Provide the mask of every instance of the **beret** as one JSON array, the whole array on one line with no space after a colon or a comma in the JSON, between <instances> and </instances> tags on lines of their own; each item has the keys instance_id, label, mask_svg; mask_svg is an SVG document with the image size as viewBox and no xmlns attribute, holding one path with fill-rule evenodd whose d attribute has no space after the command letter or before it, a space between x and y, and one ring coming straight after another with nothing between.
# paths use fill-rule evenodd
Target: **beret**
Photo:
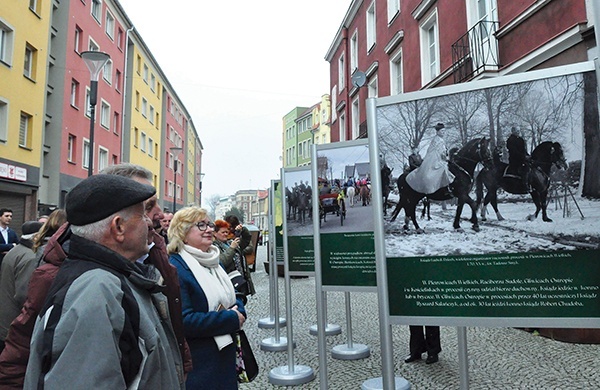
<instances>
[{"instance_id":1,"label":"beret","mask_svg":"<svg viewBox=\"0 0 600 390\"><path fill-rule=\"evenodd\" d=\"M142 184L132 179L121 176L105 174L98 174L100 175L91 176L77 184L67 195L65 208L68 222L76 226L82 226L96 222L108 217L117 212L128 207L142 202L153 196L156 192L155 188L151 186Z\"/></svg>"},{"instance_id":2,"label":"beret","mask_svg":"<svg viewBox=\"0 0 600 390\"><path fill-rule=\"evenodd\" d=\"M21 230L23 235L28 235L36 233L40 230L43 225L43 223L42 222L34 221L26 221L22 226Z\"/></svg>"}]
</instances>

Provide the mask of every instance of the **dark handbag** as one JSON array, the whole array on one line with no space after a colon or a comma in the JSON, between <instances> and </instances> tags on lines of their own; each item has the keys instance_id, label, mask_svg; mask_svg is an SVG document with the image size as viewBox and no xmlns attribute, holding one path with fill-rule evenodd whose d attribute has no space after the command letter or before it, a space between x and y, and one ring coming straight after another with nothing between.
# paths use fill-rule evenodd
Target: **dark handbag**
<instances>
[{"instance_id":1,"label":"dark handbag","mask_svg":"<svg viewBox=\"0 0 600 390\"><path fill-rule=\"evenodd\" d=\"M237 293L239 293L245 296L249 295L249 288L247 280L244 277L240 272L236 271L231 271L228 275Z\"/></svg>"},{"instance_id":2,"label":"dark handbag","mask_svg":"<svg viewBox=\"0 0 600 390\"><path fill-rule=\"evenodd\" d=\"M236 365L237 381L240 383L248 383L254 380L257 376L259 372L259 368L256 360L244 330L240 330L235 336L236 344Z\"/></svg>"}]
</instances>

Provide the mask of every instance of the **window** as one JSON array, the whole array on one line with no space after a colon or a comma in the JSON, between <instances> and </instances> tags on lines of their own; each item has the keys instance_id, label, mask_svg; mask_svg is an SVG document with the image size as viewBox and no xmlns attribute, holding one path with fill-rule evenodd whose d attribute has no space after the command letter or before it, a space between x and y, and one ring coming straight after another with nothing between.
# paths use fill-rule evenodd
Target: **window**
<instances>
[{"instance_id":1,"label":"window","mask_svg":"<svg viewBox=\"0 0 600 390\"><path fill-rule=\"evenodd\" d=\"M83 144L83 157L82 166L87 169L89 166L90 153L89 145L90 147L89 140L85 139L84 139Z\"/></svg>"},{"instance_id":2,"label":"window","mask_svg":"<svg viewBox=\"0 0 600 390\"><path fill-rule=\"evenodd\" d=\"M341 113L339 117L339 141L346 141L346 118L344 113Z\"/></svg>"},{"instance_id":3,"label":"window","mask_svg":"<svg viewBox=\"0 0 600 390\"><path fill-rule=\"evenodd\" d=\"M150 104L150 109L148 118L151 124L154 124L154 118L155 110L153 106L151 105Z\"/></svg>"},{"instance_id":4,"label":"window","mask_svg":"<svg viewBox=\"0 0 600 390\"><path fill-rule=\"evenodd\" d=\"M20 116L19 139L19 146L27 148L31 148L31 136L32 120L32 116L24 112L21 112Z\"/></svg>"},{"instance_id":5,"label":"window","mask_svg":"<svg viewBox=\"0 0 600 390\"><path fill-rule=\"evenodd\" d=\"M13 29L9 27L0 20L0 61L6 64L10 65L12 61L13 37Z\"/></svg>"},{"instance_id":6,"label":"window","mask_svg":"<svg viewBox=\"0 0 600 390\"><path fill-rule=\"evenodd\" d=\"M28 44L27 44L25 48L24 65L24 76L30 79L35 80L36 66L37 54L37 50Z\"/></svg>"},{"instance_id":7,"label":"window","mask_svg":"<svg viewBox=\"0 0 600 390\"><path fill-rule=\"evenodd\" d=\"M110 40L114 39L114 35L115 21L114 17L111 13L107 11L106 13L105 22L105 28L106 34L112 39Z\"/></svg>"},{"instance_id":8,"label":"window","mask_svg":"<svg viewBox=\"0 0 600 390\"><path fill-rule=\"evenodd\" d=\"M392 21L392 20L400 11L400 0L387 0L388 22L388 23Z\"/></svg>"},{"instance_id":9,"label":"window","mask_svg":"<svg viewBox=\"0 0 600 390\"><path fill-rule=\"evenodd\" d=\"M109 158L109 152L106 148L102 147L99 147L98 162L98 171L100 171L104 169L108 166Z\"/></svg>"},{"instance_id":10,"label":"window","mask_svg":"<svg viewBox=\"0 0 600 390\"><path fill-rule=\"evenodd\" d=\"M143 72L143 79L146 84L148 84L149 69L147 65L145 64L144 63Z\"/></svg>"},{"instance_id":11,"label":"window","mask_svg":"<svg viewBox=\"0 0 600 390\"><path fill-rule=\"evenodd\" d=\"M74 48L75 52L80 53L81 51L81 47L82 31L77 25L75 29L74 42Z\"/></svg>"},{"instance_id":12,"label":"window","mask_svg":"<svg viewBox=\"0 0 600 390\"><path fill-rule=\"evenodd\" d=\"M338 62L338 82L340 90L340 93L345 87L345 66L344 55L342 54L339 59Z\"/></svg>"},{"instance_id":13,"label":"window","mask_svg":"<svg viewBox=\"0 0 600 390\"><path fill-rule=\"evenodd\" d=\"M142 98L142 108L141 112L144 117L147 117L148 103L146 99L144 98Z\"/></svg>"},{"instance_id":14,"label":"window","mask_svg":"<svg viewBox=\"0 0 600 390\"><path fill-rule=\"evenodd\" d=\"M435 11L420 27L421 52L422 62L422 76L423 84L426 84L438 76L440 70L439 57L437 15Z\"/></svg>"},{"instance_id":15,"label":"window","mask_svg":"<svg viewBox=\"0 0 600 390\"><path fill-rule=\"evenodd\" d=\"M136 91L135 96L135 108L138 112L140 109L140 95L139 91Z\"/></svg>"},{"instance_id":16,"label":"window","mask_svg":"<svg viewBox=\"0 0 600 390\"><path fill-rule=\"evenodd\" d=\"M134 134L133 141L134 147L138 148L139 131L139 129L138 128L134 128Z\"/></svg>"},{"instance_id":17,"label":"window","mask_svg":"<svg viewBox=\"0 0 600 390\"><path fill-rule=\"evenodd\" d=\"M402 52L401 50L390 58L390 86L391 94L395 95L399 94L403 92L403 82L402 59Z\"/></svg>"},{"instance_id":18,"label":"window","mask_svg":"<svg viewBox=\"0 0 600 390\"><path fill-rule=\"evenodd\" d=\"M140 55L139 56L138 54L136 64L137 62L136 71L139 76L141 73L142 59Z\"/></svg>"},{"instance_id":19,"label":"window","mask_svg":"<svg viewBox=\"0 0 600 390\"><path fill-rule=\"evenodd\" d=\"M79 91L79 82L78 82L74 79L72 79L71 86L70 104L74 107L78 107Z\"/></svg>"},{"instance_id":20,"label":"window","mask_svg":"<svg viewBox=\"0 0 600 390\"><path fill-rule=\"evenodd\" d=\"M119 134L120 132L120 115L118 112L114 112L113 117L113 130L115 134Z\"/></svg>"},{"instance_id":21,"label":"window","mask_svg":"<svg viewBox=\"0 0 600 390\"><path fill-rule=\"evenodd\" d=\"M367 41L367 52L369 52L376 43L376 22L375 5L374 1L367 10L366 19L366 23L367 29L366 27Z\"/></svg>"},{"instance_id":22,"label":"window","mask_svg":"<svg viewBox=\"0 0 600 390\"><path fill-rule=\"evenodd\" d=\"M99 45L92 39L90 38L88 46L88 50L91 51L99 51L100 49Z\"/></svg>"},{"instance_id":23,"label":"window","mask_svg":"<svg viewBox=\"0 0 600 390\"><path fill-rule=\"evenodd\" d=\"M352 36L351 40L350 41L350 73L353 73L358 67L358 29Z\"/></svg>"},{"instance_id":24,"label":"window","mask_svg":"<svg viewBox=\"0 0 600 390\"><path fill-rule=\"evenodd\" d=\"M140 149L142 152L146 152L146 141L147 143L146 135L143 131L141 134L140 145Z\"/></svg>"},{"instance_id":25,"label":"window","mask_svg":"<svg viewBox=\"0 0 600 390\"><path fill-rule=\"evenodd\" d=\"M29 9L35 13L38 14L38 1L36 0L29 0Z\"/></svg>"},{"instance_id":26,"label":"window","mask_svg":"<svg viewBox=\"0 0 600 390\"><path fill-rule=\"evenodd\" d=\"M75 155L74 153L76 145L76 138L74 135L70 134L68 135L67 156L67 161L72 163L75 162Z\"/></svg>"},{"instance_id":27,"label":"window","mask_svg":"<svg viewBox=\"0 0 600 390\"><path fill-rule=\"evenodd\" d=\"M5 141L7 140L8 132L8 102L4 101L5 100L0 99L0 141Z\"/></svg>"},{"instance_id":28,"label":"window","mask_svg":"<svg viewBox=\"0 0 600 390\"><path fill-rule=\"evenodd\" d=\"M359 104L359 100L357 97L352 103L352 108L351 106L352 114L352 129L351 127L352 133L352 139L356 139L359 137L360 129L360 117Z\"/></svg>"},{"instance_id":29,"label":"window","mask_svg":"<svg viewBox=\"0 0 600 390\"><path fill-rule=\"evenodd\" d=\"M115 76L115 89L119 92L121 91L122 75L121 71L117 70L116 69Z\"/></svg>"},{"instance_id":30,"label":"window","mask_svg":"<svg viewBox=\"0 0 600 390\"><path fill-rule=\"evenodd\" d=\"M112 76L113 64L112 60L109 59L105 64L102 71L103 75L103 79L109 84L113 83L112 82Z\"/></svg>"},{"instance_id":31,"label":"window","mask_svg":"<svg viewBox=\"0 0 600 390\"><path fill-rule=\"evenodd\" d=\"M117 47L122 50L123 50L123 40L124 34L123 30L119 27L117 30Z\"/></svg>"},{"instance_id":32,"label":"window","mask_svg":"<svg viewBox=\"0 0 600 390\"><path fill-rule=\"evenodd\" d=\"M106 101L102 100L101 104L100 121L101 126L107 129L111 128L110 127L110 115L111 111L110 106Z\"/></svg>"},{"instance_id":33,"label":"window","mask_svg":"<svg viewBox=\"0 0 600 390\"><path fill-rule=\"evenodd\" d=\"M160 122L160 114L158 112L155 114L156 118L155 123L155 127L158 129Z\"/></svg>"},{"instance_id":34,"label":"window","mask_svg":"<svg viewBox=\"0 0 600 390\"><path fill-rule=\"evenodd\" d=\"M368 96L369 98L374 97L378 97L378 84L377 77L374 77L369 81L368 86Z\"/></svg>"},{"instance_id":35,"label":"window","mask_svg":"<svg viewBox=\"0 0 600 390\"><path fill-rule=\"evenodd\" d=\"M87 117L91 117L90 97L90 91L89 87L86 87L85 104L85 114Z\"/></svg>"},{"instance_id":36,"label":"window","mask_svg":"<svg viewBox=\"0 0 600 390\"><path fill-rule=\"evenodd\" d=\"M173 188L173 182L169 181L168 184L168 195L169 197L173 197L174 193Z\"/></svg>"},{"instance_id":37,"label":"window","mask_svg":"<svg viewBox=\"0 0 600 390\"><path fill-rule=\"evenodd\" d=\"M174 165L174 157L172 153L169 153L168 156L168 167L171 169L173 169Z\"/></svg>"},{"instance_id":38,"label":"window","mask_svg":"<svg viewBox=\"0 0 600 390\"><path fill-rule=\"evenodd\" d=\"M100 24L102 9L101 11L102 5L101 0L92 0L91 5L91 14Z\"/></svg>"},{"instance_id":39,"label":"window","mask_svg":"<svg viewBox=\"0 0 600 390\"><path fill-rule=\"evenodd\" d=\"M150 87L153 92L155 92L156 86L156 78L154 74L151 74L150 79Z\"/></svg>"},{"instance_id":40,"label":"window","mask_svg":"<svg viewBox=\"0 0 600 390\"><path fill-rule=\"evenodd\" d=\"M152 138L148 138L148 153L150 157L153 157L154 149L154 142Z\"/></svg>"}]
</instances>

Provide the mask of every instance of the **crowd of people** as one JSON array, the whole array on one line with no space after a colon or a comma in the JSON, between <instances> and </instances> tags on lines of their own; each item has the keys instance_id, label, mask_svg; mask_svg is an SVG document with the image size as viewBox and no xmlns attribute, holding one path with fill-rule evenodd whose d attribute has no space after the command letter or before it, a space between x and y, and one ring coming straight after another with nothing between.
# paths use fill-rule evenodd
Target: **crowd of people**
<instances>
[{"instance_id":1,"label":"crowd of people","mask_svg":"<svg viewBox=\"0 0 600 390\"><path fill-rule=\"evenodd\" d=\"M238 385L236 334L243 326L247 316L244 304L255 291L244 255L252 250L250 231L234 217L212 222L203 208L192 206L170 213L159 208L150 170L133 164L124 163L109 167L77 184L67 195L65 209L58 209L43 219L23 223L21 237L11 228L12 210L0 208L0 250L2 257L0 278L0 389L58 388L81 389L97 388L236 389Z\"/></svg>"}]
</instances>

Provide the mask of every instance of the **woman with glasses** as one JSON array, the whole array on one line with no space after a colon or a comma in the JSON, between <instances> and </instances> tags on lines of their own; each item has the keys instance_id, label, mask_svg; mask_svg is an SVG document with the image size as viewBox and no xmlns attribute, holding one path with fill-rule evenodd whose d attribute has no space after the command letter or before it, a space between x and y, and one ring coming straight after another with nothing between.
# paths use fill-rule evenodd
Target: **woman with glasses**
<instances>
[{"instance_id":1,"label":"woman with glasses","mask_svg":"<svg viewBox=\"0 0 600 390\"><path fill-rule=\"evenodd\" d=\"M236 298L234 288L226 272L220 265L219 257L220 251L213 243L213 233L216 226L210 220L205 209L193 206L184 208L175 213L168 230L169 243L167 249L170 255L170 262L177 268L181 290L184 330L192 355L193 370L188 374L186 385L187 389L237 389L236 356L233 334L242 328L246 318L245 308L241 300Z\"/></svg>"}]
</instances>

